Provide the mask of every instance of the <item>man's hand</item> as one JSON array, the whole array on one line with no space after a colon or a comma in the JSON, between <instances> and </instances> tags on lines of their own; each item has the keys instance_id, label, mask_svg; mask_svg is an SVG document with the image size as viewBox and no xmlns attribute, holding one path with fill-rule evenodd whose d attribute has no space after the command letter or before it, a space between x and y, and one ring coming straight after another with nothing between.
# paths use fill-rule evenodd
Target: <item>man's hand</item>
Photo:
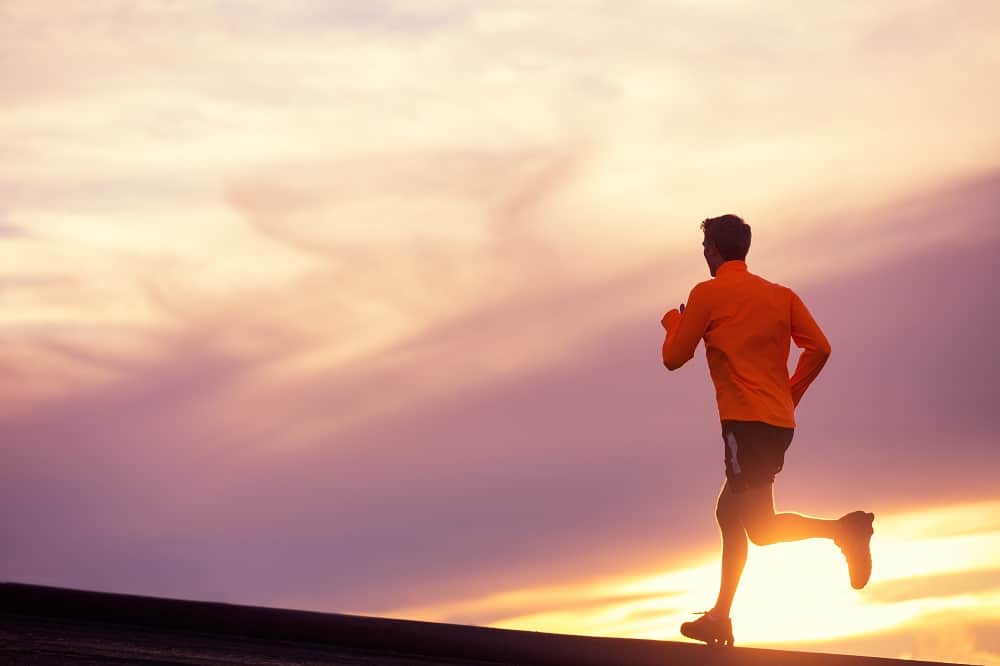
<instances>
[{"instance_id":1,"label":"man's hand","mask_svg":"<svg viewBox=\"0 0 1000 666\"><path fill-rule=\"evenodd\" d=\"M684 304L681 304L678 312L678 309L673 309L664 314L664 315L661 319L661 325L666 331L684 311Z\"/></svg>"}]
</instances>

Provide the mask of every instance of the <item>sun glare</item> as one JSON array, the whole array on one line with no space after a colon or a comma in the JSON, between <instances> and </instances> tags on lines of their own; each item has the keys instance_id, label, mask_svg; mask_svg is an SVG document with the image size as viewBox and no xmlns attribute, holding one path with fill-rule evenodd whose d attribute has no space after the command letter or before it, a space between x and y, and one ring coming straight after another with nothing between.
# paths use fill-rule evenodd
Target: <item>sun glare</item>
<instances>
[{"instance_id":1,"label":"sun glare","mask_svg":"<svg viewBox=\"0 0 1000 666\"><path fill-rule=\"evenodd\" d=\"M996 501L909 512L877 518L873 543L873 578L861 593L850 588L845 563L838 549L827 541L814 540L752 548L733 610L741 644L774 646L819 642L883 632L922 622L931 615L942 612L992 620L1000 619L1000 591L985 586L972 593L967 588L925 584L936 577L987 574L1000 568L1000 503ZM672 640L681 640L678 626L713 604L719 576L718 554L706 555L705 563L677 571L566 586L517 591L433 607L397 609L393 616L472 624L473 618L496 617L489 626L560 633Z\"/></svg>"}]
</instances>

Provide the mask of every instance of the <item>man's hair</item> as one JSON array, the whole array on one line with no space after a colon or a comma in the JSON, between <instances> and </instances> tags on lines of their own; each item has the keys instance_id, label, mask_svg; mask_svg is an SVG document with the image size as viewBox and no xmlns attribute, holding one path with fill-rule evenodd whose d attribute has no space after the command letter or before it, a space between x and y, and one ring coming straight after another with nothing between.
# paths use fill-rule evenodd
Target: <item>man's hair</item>
<instances>
[{"instance_id":1,"label":"man's hair","mask_svg":"<svg viewBox=\"0 0 1000 666\"><path fill-rule=\"evenodd\" d=\"M736 260L745 260L751 244L751 227L738 216L731 214L727 214L717 217L705 219L700 225L705 234L705 240L714 243L725 261Z\"/></svg>"}]
</instances>

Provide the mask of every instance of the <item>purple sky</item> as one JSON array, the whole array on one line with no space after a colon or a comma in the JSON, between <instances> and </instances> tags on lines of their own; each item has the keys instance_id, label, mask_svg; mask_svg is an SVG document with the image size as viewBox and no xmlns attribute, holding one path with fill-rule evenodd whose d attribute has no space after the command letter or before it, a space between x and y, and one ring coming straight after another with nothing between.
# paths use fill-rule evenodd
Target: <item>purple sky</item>
<instances>
[{"instance_id":1,"label":"purple sky","mask_svg":"<svg viewBox=\"0 0 1000 666\"><path fill-rule=\"evenodd\" d=\"M677 565L716 543L712 503L722 475L717 417L702 352L678 373L668 374L658 362L660 312L689 289L657 278L669 272L667 263L636 277L649 283L647 317L616 321L607 332L556 364L450 394L431 396L281 455L253 454L257 447L282 440L282 424L247 432L212 415L235 379L252 368L214 352L192 331L176 348L123 381L5 421L6 461L3 483L4 572L12 579L109 590L261 603L286 596L315 597L331 610L373 612L434 597L441 600L502 587L571 580L576 576L655 560ZM991 387L999 357L991 351L998 318L997 293L988 286L1000 235L990 223L998 207L998 177L993 173L951 189L914 198L876 213L889 221L867 236L848 240L836 225L779 248L758 237L773 266L750 255L749 266L765 276L780 267L780 253L815 253L825 242L881 246L880 259L862 270L795 285L834 344L832 360L799 409L799 430L777 487L778 507L835 516L861 506L883 511L925 503L992 498L1000 465L995 450L997 419ZM385 368L320 378L283 397L289 419L323 421L324 415L356 409L420 371L429 373L452 340L484 335L501 349L519 333L509 317L538 309L559 346L559 313L615 293L596 290L564 295L561 302L514 311L486 312L429 333L390 354ZM942 241L893 256L892 245L931 229L941 229Z\"/></svg>"},{"instance_id":2,"label":"purple sky","mask_svg":"<svg viewBox=\"0 0 1000 666\"><path fill-rule=\"evenodd\" d=\"M959 601L969 633L945 632L969 649L924 651L925 656L977 661L978 622L1000 618L1000 596L986 522L997 494L996 401L998 306L992 273L998 249L1000 6L995 2L772 3L642 0L620 3L444 0L358 2L16 0L0 3L0 521L0 578L94 589L383 614L438 605L451 620L497 624L526 615L479 599L560 583L579 589L597 578L699 567L718 555L713 505L722 477L718 419L703 354L673 375L660 366L661 316L706 277L698 221L737 212L754 227L750 270L796 289L831 339L834 356L798 410L799 428L777 490L778 507L833 516L861 507L878 513L888 553L916 529L903 512L965 517L977 530L961 554L927 541L902 578L928 576L921 614ZM878 605L881 586L868 597L835 598L837 611L899 629L909 606ZM657 626L609 626L597 620L529 626L664 637ZM976 597L936 593L982 586ZM841 636L866 630L844 619ZM650 589L613 592L637 601Z\"/></svg>"}]
</instances>

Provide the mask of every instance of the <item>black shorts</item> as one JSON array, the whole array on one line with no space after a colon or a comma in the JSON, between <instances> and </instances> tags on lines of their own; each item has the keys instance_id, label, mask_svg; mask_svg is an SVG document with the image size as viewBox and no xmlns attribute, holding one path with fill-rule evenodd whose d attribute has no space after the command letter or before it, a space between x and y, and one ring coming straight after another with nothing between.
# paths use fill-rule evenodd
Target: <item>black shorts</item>
<instances>
[{"instance_id":1,"label":"black shorts","mask_svg":"<svg viewBox=\"0 0 1000 666\"><path fill-rule=\"evenodd\" d=\"M734 492L739 492L749 487L757 487L773 483L774 477L783 467L784 455L792 441L795 429L781 427L758 421L742 421L724 420L721 425L725 451L725 466L727 481Z\"/></svg>"}]
</instances>

